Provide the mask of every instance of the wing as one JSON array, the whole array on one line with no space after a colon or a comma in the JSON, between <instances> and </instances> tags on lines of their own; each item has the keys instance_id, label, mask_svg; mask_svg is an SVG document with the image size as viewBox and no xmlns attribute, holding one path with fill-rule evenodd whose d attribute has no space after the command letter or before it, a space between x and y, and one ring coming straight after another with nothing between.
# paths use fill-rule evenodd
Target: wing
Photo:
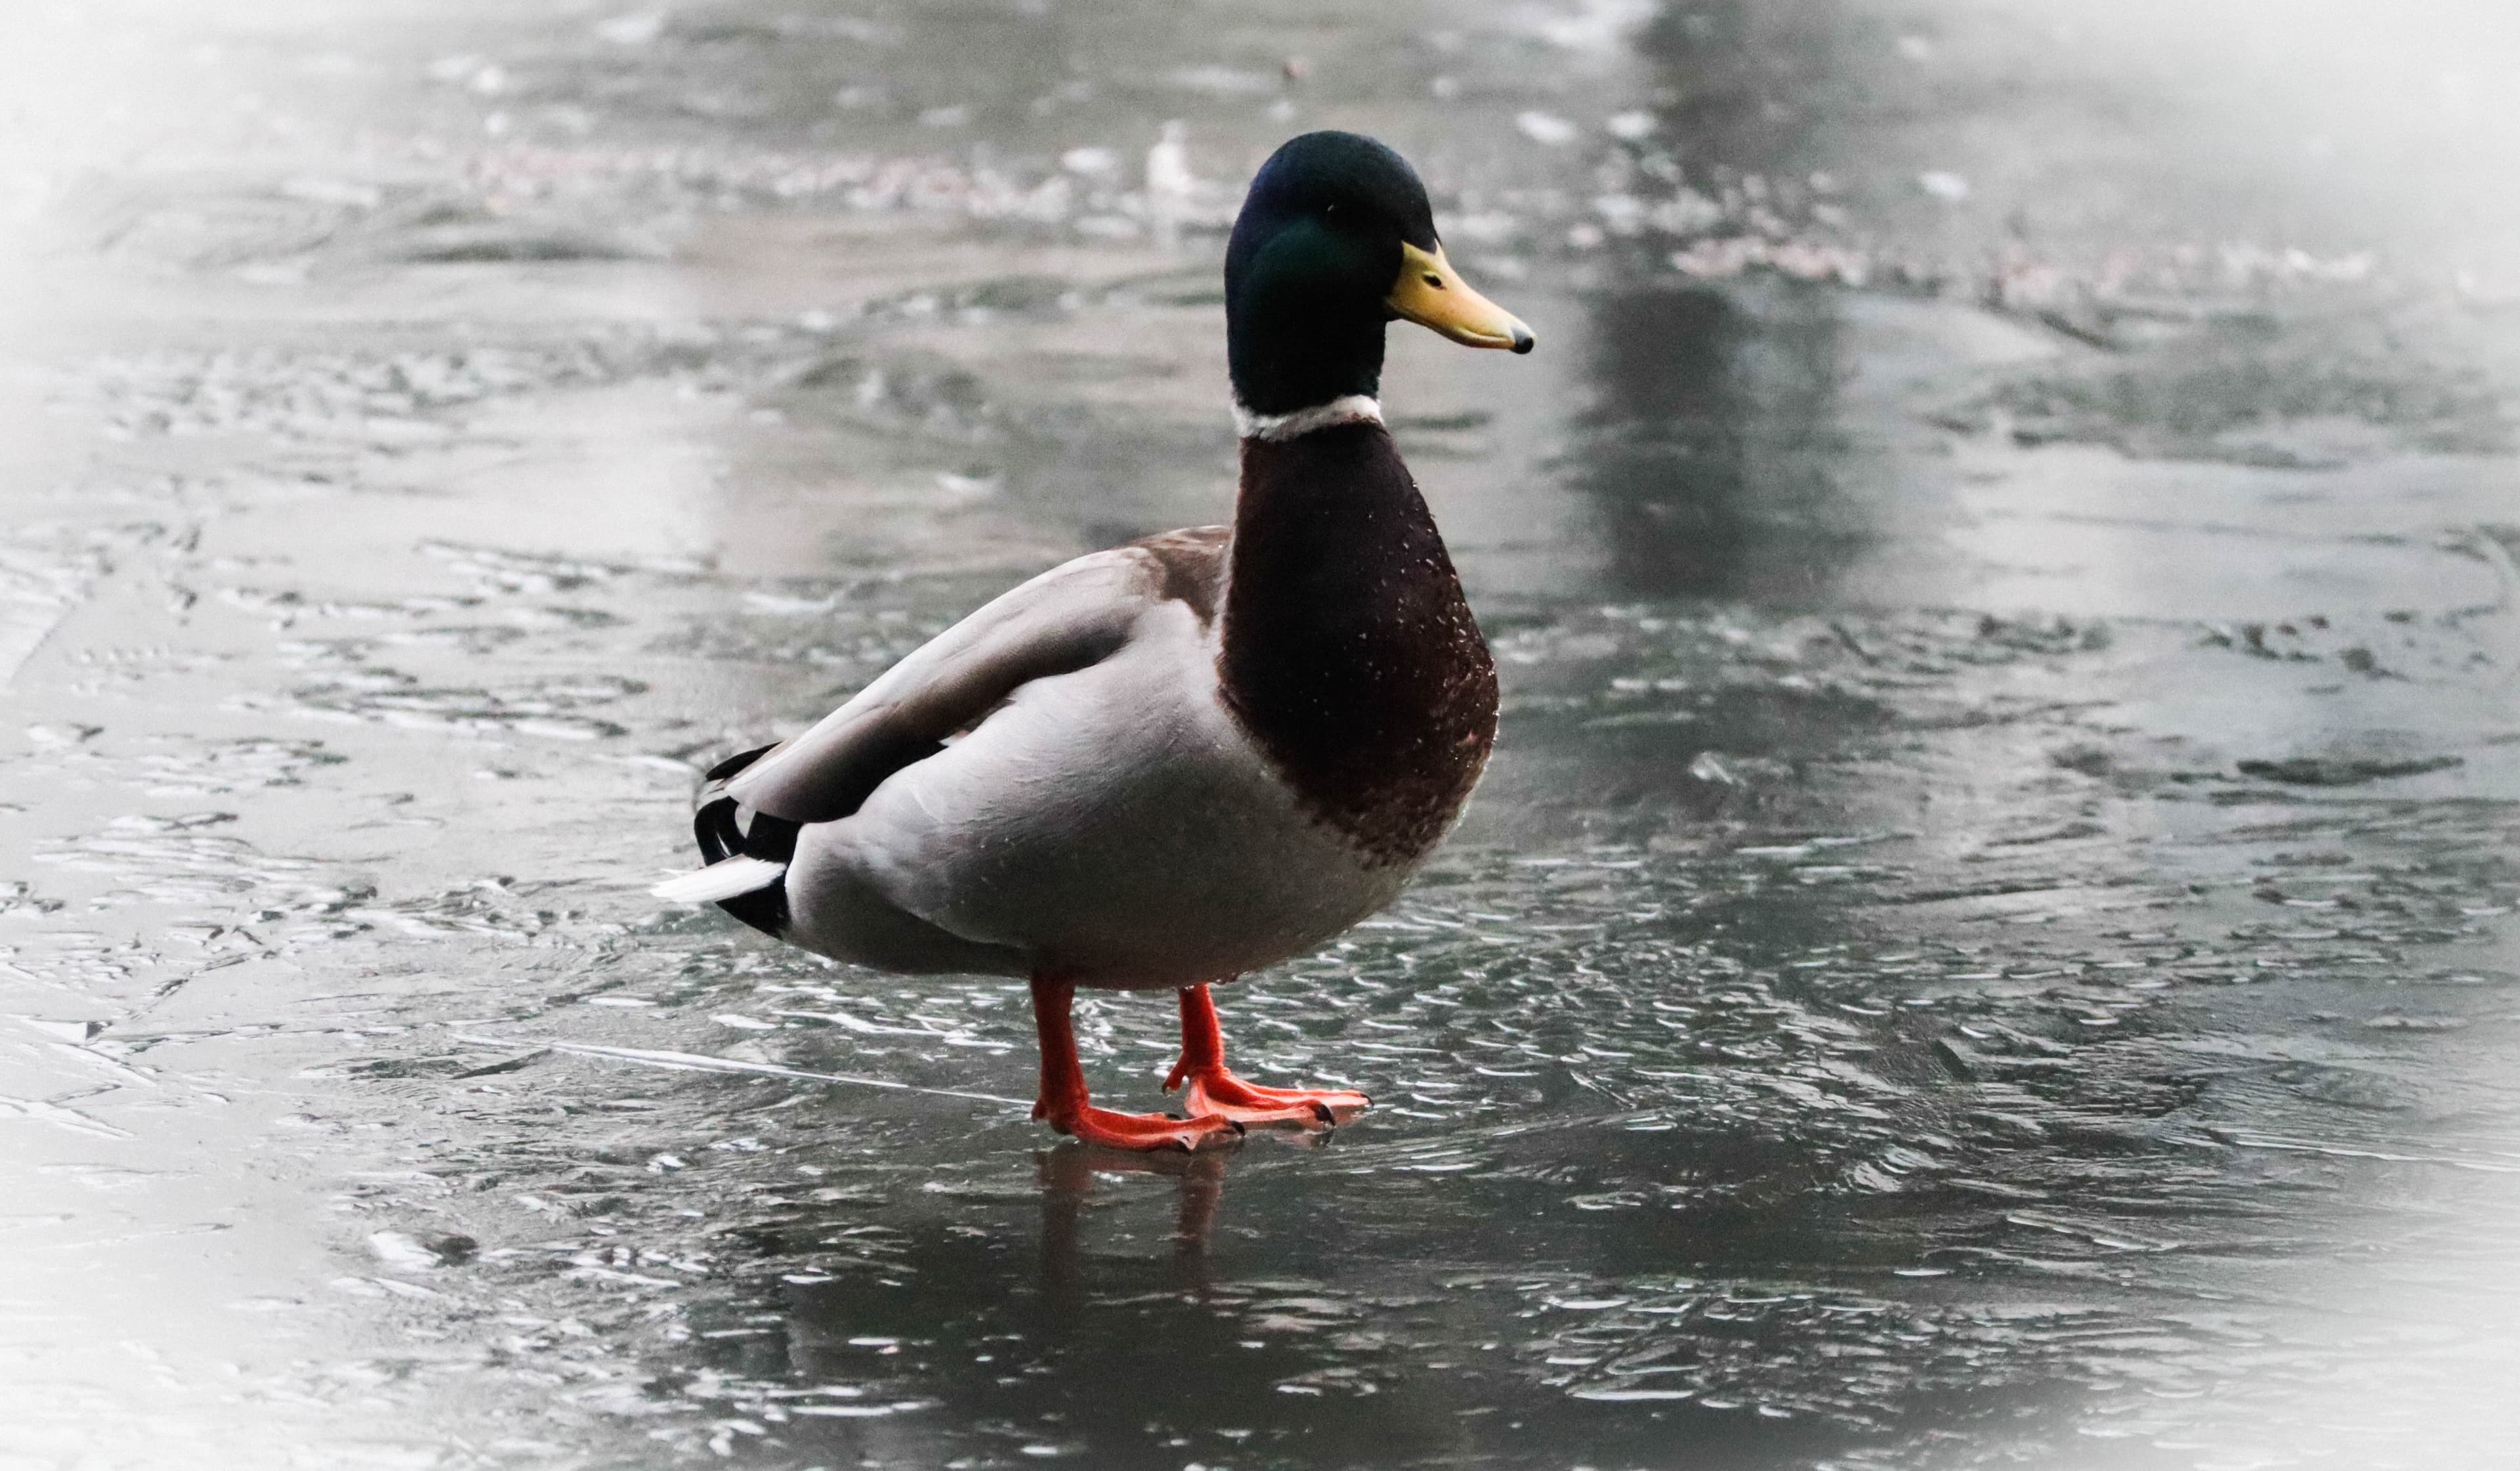
<instances>
[{"instance_id":1,"label":"wing","mask_svg":"<svg viewBox=\"0 0 2520 1471\"><path fill-rule=\"evenodd\" d=\"M778 747L728 781L724 791L748 808L798 823L832 821L850 814L891 774L940 750L946 738L973 724L1023 683L1093 666L1123 647L1144 613L1171 598L1201 608L1187 592L1171 540L1193 535L1205 543L1208 528L1076 558L1009 591L914 652L807 732ZM1221 553L1223 529L1214 529L1216 549ZM1221 554L1209 558L1221 573Z\"/></svg>"}]
</instances>

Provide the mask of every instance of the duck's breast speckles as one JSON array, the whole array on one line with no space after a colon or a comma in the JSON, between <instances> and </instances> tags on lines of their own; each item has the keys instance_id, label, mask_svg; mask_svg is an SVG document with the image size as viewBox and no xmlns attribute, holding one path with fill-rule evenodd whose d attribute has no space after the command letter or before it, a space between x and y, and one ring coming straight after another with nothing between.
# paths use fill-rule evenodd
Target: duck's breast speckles
<instances>
[{"instance_id":1,"label":"duck's breast speckles","mask_svg":"<svg viewBox=\"0 0 2520 1471\"><path fill-rule=\"evenodd\" d=\"M1220 670L1227 705L1304 804L1378 864L1409 864L1424 856L1449 829L1478 779L1493 744L1499 701L1494 666L1430 513L1388 435L1379 424L1354 423L1281 441L1244 440L1240 506L1230 551Z\"/></svg>"}]
</instances>

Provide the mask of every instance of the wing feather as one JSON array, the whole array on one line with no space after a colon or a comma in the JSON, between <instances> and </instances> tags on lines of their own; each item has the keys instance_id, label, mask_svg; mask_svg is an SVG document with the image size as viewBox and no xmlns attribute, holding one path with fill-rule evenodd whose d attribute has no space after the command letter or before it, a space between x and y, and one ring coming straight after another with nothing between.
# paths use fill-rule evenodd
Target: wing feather
<instances>
[{"instance_id":1,"label":"wing feather","mask_svg":"<svg viewBox=\"0 0 2520 1471\"><path fill-rule=\"evenodd\" d=\"M725 790L746 807L799 823L832 821L849 815L891 774L938 751L945 739L974 723L1022 684L1097 664L1123 646L1142 614L1164 597L1165 568L1145 549L1126 546L1075 559L1012 589L914 652L808 731L775 749L730 781Z\"/></svg>"}]
</instances>

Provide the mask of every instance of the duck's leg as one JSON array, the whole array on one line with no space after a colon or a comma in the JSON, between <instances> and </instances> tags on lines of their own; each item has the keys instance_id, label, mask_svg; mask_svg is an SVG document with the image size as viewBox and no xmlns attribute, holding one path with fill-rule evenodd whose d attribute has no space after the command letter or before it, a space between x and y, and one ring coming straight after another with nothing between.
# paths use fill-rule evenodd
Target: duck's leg
<instances>
[{"instance_id":1,"label":"duck's leg","mask_svg":"<svg viewBox=\"0 0 2520 1471\"><path fill-rule=\"evenodd\" d=\"M1190 1150L1230 1142L1241 1134L1242 1125L1212 1111L1185 1120L1163 1115L1129 1115L1092 1107L1070 1025L1074 984L1061 979L1038 976L1030 983L1041 1050L1041 1081L1032 1116L1087 1143L1133 1150L1175 1148Z\"/></svg>"},{"instance_id":2,"label":"duck's leg","mask_svg":"<svg viewBox=\"0 0 2520 1471\"><path fill-rule=\"evenodd\" d=\"M1184 1106L1194 1115L1217 1114L1241 1123L1336 1124L1343 1116L1369 1107L1370 1099L1362 1093L1342 1090L1269 1088L1244 1082L1225 1067L1221 1030L1207 984L1180 989L1183 1052L1164 1084L1167 1092L1188 1082Z\"/></svg>"}]
</instances>

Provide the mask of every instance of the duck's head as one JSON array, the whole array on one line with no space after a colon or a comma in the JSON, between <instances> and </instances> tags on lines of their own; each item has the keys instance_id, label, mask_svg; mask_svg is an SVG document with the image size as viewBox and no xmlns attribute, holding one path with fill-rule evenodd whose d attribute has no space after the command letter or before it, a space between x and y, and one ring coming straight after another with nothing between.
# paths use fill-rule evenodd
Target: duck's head
<instances>
[{"instance_id":1,"label":"duck's head","mask_svg":"<svg viewBox=\"0 0 2520 1471\"><path fill-rule=\"evenodd\" d=\"M1236 222L1225 264L1231 376L1238 406L1252 415L1285 415L1350 395L1375 395L1383 359L1385 323L1396 318L1418 322L1460 344L1528 352L1535 341L1527 326L1466 286L1445 257L1423 185L1408 161L1380 142L1351 133L1321 130L1282 145L1259 170Z\"/></svg>"}]
</instances>

